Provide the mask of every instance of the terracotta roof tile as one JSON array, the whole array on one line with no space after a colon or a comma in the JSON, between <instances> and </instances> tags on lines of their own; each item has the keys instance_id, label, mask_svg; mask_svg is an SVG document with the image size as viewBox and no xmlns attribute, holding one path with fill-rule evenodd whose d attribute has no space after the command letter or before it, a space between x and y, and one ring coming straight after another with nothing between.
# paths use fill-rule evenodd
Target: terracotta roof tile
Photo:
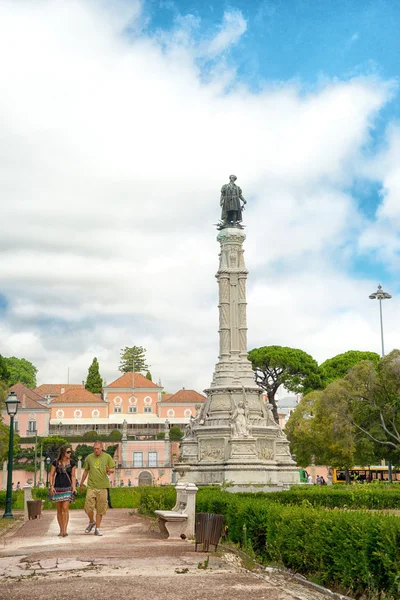
<instances>
[{"instance_id":1,"label":"terracotta roof tile","mask_svg":"<svg viewBox=\"0 0 400 600\"><path fill-rule=\"evenodd\" d=\"M178 403L189 403L193 404L200 403L205 403L206 397L199 393L194 390L188 390L183 388L174 394L170 395L168 399L165 399L165 395L162 396L161 402Z\"/></svg>"},{"instance_id":2,"label":"terracotta roof tile","mask_svg":"<svg viewBox=\"0 0 400 600\"><path fill-rule=\"evenodd\" d=\"M97 404L105 402L95 394L84 388L78 388L76 389L71 389L51 400L51 404L80 403L95 403Z\"/></svg>"},{"instance_id":3,"label":"terracotta roof tile","mask_svg":"<svg viewBox=\"0 0 400 600\"><path fill-rule=\"evenodd\" d=\"M62 388L65 392L71 389L82 389L85 387L81 384L42 384L35 389L36 392L43 396L51 395L49 396L59 396L62 392Z\"/></svg>"},{"instance_id":4,"label":"terracotta roof tile","mask_svg":"<svg viewBox=\"0 0 400 600\"><path fill-rule=\"evenodd\" d=\"M14 391L18 399L21 403L19 406L19 410L24 408L29 409L46 409L46 405L40 404L40 401L44 401L45 399L33 390L32 390L21 383L17 383L10 388L10 391Z\"/></svg>"},{"instance_id":5,"label":"terracotta roof tile","mask_svg":"<svg viewBox=\"0 0 400 600\"><path fill-rule=\"evenodd\" d=\"M132 371L124 374L120 377L105 387L109 388L132 388ZM135 389L146 388L155 388L160 389L160 387L153 382L149 380L140 373L135 372L134 377L134 385Z\"/></svg>"}]
</instances>

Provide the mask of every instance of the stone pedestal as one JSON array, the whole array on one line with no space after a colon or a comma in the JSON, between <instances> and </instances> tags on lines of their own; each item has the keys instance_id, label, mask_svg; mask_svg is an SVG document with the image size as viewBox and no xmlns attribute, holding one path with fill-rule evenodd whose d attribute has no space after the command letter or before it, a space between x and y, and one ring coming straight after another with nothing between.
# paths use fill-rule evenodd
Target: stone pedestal
<instances>
[{"instance_id":1,"label":"stone pedestal","mask_svg":"<svg viewBox=\"0 0 400 600\"><path fill-rule=\"evenodd\" d=\"M216 237L220 244L219 268L216 276L219 288L219 357L210 387L205 391L207 398L200 412L191 423L181 444L181 457L174 469L187 481L198 484L230 483L237 486L253 484L283 488L294 483L299 483L299 475L295 462L291 459L288 441L278 425L274 421L269 405L263 400L263 390L257 386L251 364L247 356L246 282L248 273L245 267L243 245L245 238L244 229L234 227L222 229Z\"/></svg>"}]
</instances>

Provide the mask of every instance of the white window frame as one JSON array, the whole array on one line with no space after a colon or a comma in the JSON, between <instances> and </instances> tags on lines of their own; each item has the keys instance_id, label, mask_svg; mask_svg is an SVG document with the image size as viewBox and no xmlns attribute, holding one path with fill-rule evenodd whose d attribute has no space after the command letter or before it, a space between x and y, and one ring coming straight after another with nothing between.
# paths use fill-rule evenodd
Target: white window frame
<instances>
[{"instance_id":1,"label":"white window frame","mask_svg":"<svg viewBox=\"0 0 400 600\"><path fill-rule=\"evenodd\" d=\"M139 468L143 468L143 452L134 451L133 454L133 467Z\"/></svg>"},{"instance_id":2,"label":"white window frame","mask_svg":"<svg viewBox=\"0 0 400 600\"><path fill-rule=\"evenodd\" d=\"M131 413L135 413L139 412L137 410L137 406L129 406L128 408L128 412Z\"/></svg>"},{"instance_id":3,"label":"white window frame","mask_svg":"<svg viewBox=\"0 0 400 600\"><path fill-rule=\"evenodd\" d=\"M152 407L150 406L145 406L144 409L144 413L148 413L146 414L152 413Z\"/></svg>"},{"instance_id":4,"label":"white window frame","mask_svg":"<svg viewBox=\"0 0 400 600\"><path fill-rule=\"evenodd\" d=\"M112 412L117 413L122 413L122 407L120 406L114 406L114 411Z\"/></svg>"},{"instance_id":5,"label":"white window frame","mask_svg":"<svg viewBox=\"0 0 400 600\"><path fill-rule=\"evenodd\" d=\"M155 451L149 451L148 454L148 467L158 467L158 453Z\"/></svg>"}]
</instances>

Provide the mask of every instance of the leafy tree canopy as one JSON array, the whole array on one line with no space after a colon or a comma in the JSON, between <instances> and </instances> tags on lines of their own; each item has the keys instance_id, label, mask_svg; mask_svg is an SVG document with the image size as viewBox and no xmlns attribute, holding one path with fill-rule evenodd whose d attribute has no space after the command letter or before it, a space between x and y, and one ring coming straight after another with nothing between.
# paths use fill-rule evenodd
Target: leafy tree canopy
<instances>
[{"instance_id":1,"label":"leafy tree canopy","mask_svg":"<svg viewBox=\"0 0 400 600\"><path fill-rule=\"evenodd\" d=\"M10 375L7 365L7 359L1 355L0 356L0 382L5 382L3 383L8 384L9 379Z\"/></svg>"},{"instance_id":2,"label":"leafy tree canopy","mask_svg":"<svg viewBox=\"0 0 400 600\"><path fill-rule=\"evenodd\" d=\"M99 368L99 364L97 358L95 357L92 362L88 370L88 373L85 385L85 388L95 394L101 393L103 385L103 381L100 374Z\"/></svg>"},{"instance_id":3,"label":"leafy tree canopy","mask_svg":"<svg viewBox=\"0 0 400 600\"><path fill-rule=\"evenodd\" d=\"M276 346L267 346L251 350L248 355L250 361L254 370L257 384L267 392L269 402L272 406L274 418L277 423L279 422L278 411L275 396L278 389L282 384L289 391L296 393L306 393L311 390L322 386L320 371L317 362L308 354L301 350L288 347Z\"/></svg>"},{"instance_id":4,"label":"leafy tree canopy","mask_svg":"<svg viewBox=\"0 0 400 600\"><path fill-rule=\"evenodd\" d=\"M171 441L179 441L183 438L184 432L177 426L175 425L171 427L169 431L169 437Z\"/></svg>"},{"instance_id":5,"label":"leafy tree canopy","mask_svg":"<svg viewBox=\"0 0 400 600\"><path fill-rule=\"evenodd\" d=\"M36 377L38 370L31 362L23 358L10 357L5 359L6 361L6 366L9 373L8 381L8 385L11 386L19 382L21 382L28 387L33 389L37 386Z\"/></svg>"},{"instance_id":6,"label":"leafy tree canopy","mask_svg":"<svg viewBox=\"0 0 400 600\"><path fill-rule=\"evenodd\" d=\"M8 459L9 443L10 427L0 422L0 461L2 462ZM18 456L21 450L19 443L20 437L14 433L13 456Z\"/></svg>"},{"instance_id":7,"label":"leafy tree canopy","mask_svg":"<svg viewBox=\"0 0 400 600\"><path fill-rule=\"evenodd\" d=\"M120 351L121 353L119 369L122 373L132 372L133 368L137 372L141 372L148 371L149 368L146 362L146 349L141 346L133 346L131 347L126 347Z\"/></svg>"},{"instance_id":8,"label":"leafy tree canopy","mask_svg":"<svg viewBox=\"0 0 400 600\"><path fill-rule=\"evenodd\" d=\"M58 436L52 436L46 437L41 439L38 443L38 451L42 450L42 455L45 457L49 456L52 460L56 459L60 450L61 446L68 444L67 440Z\"/></svg>"},{"instance_id":9,"label":"leafy tree canopy","mask_svg":"<svg viewBox=\"0 0 400 600\"><path fill-rule=\"evenodd\" d=\"M147 371L146 376L147 379L151 381L152 381L152 376L150 371Z\"/></svg>"},{"instance_id":10,"label":"leafy tree canopy","mask_svg":"<svg viewBox=\"0 0 400 600\"><path fill-rule=\"evenodd\" d=\"M321 372L325 385L327 385L336 379L345 377L351 368L362 361L366 360L371 361L376 367L380 361L380 357L377 353L366 351L359 351L351 350L333 357L327 360L320 365Z\"/></svg>"}]
</instances>

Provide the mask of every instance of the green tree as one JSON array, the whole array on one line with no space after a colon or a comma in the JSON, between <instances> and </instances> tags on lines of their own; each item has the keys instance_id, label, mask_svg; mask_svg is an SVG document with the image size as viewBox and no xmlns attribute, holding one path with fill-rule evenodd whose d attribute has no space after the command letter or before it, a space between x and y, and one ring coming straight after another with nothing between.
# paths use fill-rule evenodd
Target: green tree
<instances>
[{"instance_id":1,"label":"green tree","mask_svg":"<svg viewBox=\"0 0 400 600\"><path fill-rule=\"evenodd\" d=\"M275 421L279 423L278 409L275 397L278 388L282 385L289 391L296 393L305 393L322 385L319 367L316 361L308 354L301 350L288 347L276 346L268 346L254 349L249 352L248 357L255 372L256 383L267 392L268 398L271 405Z\"/></svg>"},{"instance_id":2,"label":"green tree","mask_svg":"<svg viewBox=\"0 0 400 600\"><path fill-rule=\"evenodd\" d=\"M7 359L1 355L0 356L0 382L5 382L3 383L8 384L9 379L10 375L7 365Z\"/></svg>"},{"instance_id":3,"label":"green tree","mask_svg":"<svg viewBox=\"0 0 400 600\"><path fill-rule=\"evenodd\" d=\"M310 465L313 456L317 464L326 464L337 468L348 469L357 464L367 464L372 462L376 459L375 446L353 425L349 403L352 392L350 382L344 379L333 381L323 391L313 391L304 397L291 415L285 429L286 433L291 445L291 450L296 456L298 463L304 466Z\"/></svg>"},{"instance_id":4,"label":"green tree","mask_svg":"<svg viewBox=\"0 0 400 600\"><path fill-rule=\"evenodd\" d=\"M152 381L152 376L150 371L147 371L146 376L146 378L150 381Z\"/></svg>"},{"instance_id":5,"label":"green tree","mask_svg":"<svg viewBox=\"0 0 400 600\"><path fill-rule=\"evenodd\" d=\"M363 361L357 364L348 374L345 378L351 386L351 396L349 400L350 412L353 425L361 432L380 447L383 455L388 458L392 458L393 453L398 455L400 451L400 350L394 350L380 361L377 366L371 361Z\"/></svg>"},{"instance_id":6,"label":"green tree","mask_svg":"<svg viewBox=\"0 0 400 600\"><path fill-rule=\"evenodd\" d=\"M114 429L109 433L108 438L113 441L120 441L122 438L122 433L121 431L117 429Z\"/></svg>"},{"instance_id":7,"label":"green tree","mask_svg":"<svg viewBox=\"0 0 400 600\"><path fill-rule=\"evenodd\" d=\"M132 372L133 368L137 372L148 371L149 368L146 362L146 349L141 346L134 346L130 347L126 347L120 351L121 353L119 369L122 373Z\"/></svg>"},{"instance_id":8,"label":"green tree","mask_svg":"<svg viewBox=\"0 0 400 600\"><path fill-rule=\"evenodd\" d=\"M183 438L184 432L177 426L175 425L171 427L169 431L169 437L171 441L179 441Z\"/></svg>"},{"instance_id":9,"label":"green tree","mask_svg":"<svg viewBox=\"0 0 400 600\"><path fill-rule=\"evenodd\" d=\"M371 361L376 367L380 360L380 356L373 352L351 350L335 356L327 360L320 365L321 374L323 378L323 381L325 386L337 379L342 378L357 364L364 360Z\"/></svg>"},{"instance_id":10,"label":"green tree","mask_svg":"<svg viewBox=\"0 0 400 600\"><path fill-rule=\"evenodd\" d=\"M42 456L49 457L53 460L57 458L59 452L61 447L62 446L68 443L67 440L58 436L52 436L46 437L41 439L38 443L38 451L40 456L40 449L42 452Z\"/></svg>"},{"instance_id":11,"label":"green tree","mask_svg":"<svg viewBox=\"0 0 400 600\"><path fill-rule=\"evenodd\" d=\"M86 458L89 454L93 453L93 445L82 444L78 444L76 448L73 453L74 460L78 460L79 457L81 457L83 465Z\"/></svg>"},{"instance_id":12,"label":"green tree","mask_svg":"<svg viewBox=\"0 0 400 600\"><path fill-rule=\"evenodd\" d=\"M19 382L21 382L29 388L35 388L37 385L36 380L37 368L29 361L23 358L10 357L5 359L6 361L6 366L9 373L8 385L11 386Z\"/></svg>"},{"instance_id":13,"label":"green tree","mask_svg":"<svg viewBox=\"0 0 400 600\"><path fill-rule=\"evenodd\" d=\"M0 422L0 461L2 462L8 459L9 443L10 427ZM17 457L21 450L19 443L20 437L14 433L13 455Z\"/></svg>"},{"instance_id":14,"label":"green tree","mask_svg":"<svg viewBox=\"0 0 400 600\"><path fill-rule=\"evenodd\" d=\"M86 389L95 394L101 393L103 385L103 381L100 375L98 359L95 357L93 360L91 365L88 370L88 373L85 385L85 389Z\"/></svg>"}]
</instances>

